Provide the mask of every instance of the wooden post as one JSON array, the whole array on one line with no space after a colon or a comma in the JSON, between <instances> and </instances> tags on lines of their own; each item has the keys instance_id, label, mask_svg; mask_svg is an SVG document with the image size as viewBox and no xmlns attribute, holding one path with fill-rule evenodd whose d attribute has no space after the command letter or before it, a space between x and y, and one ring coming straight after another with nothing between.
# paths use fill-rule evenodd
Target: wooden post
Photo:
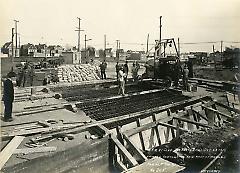
<instances>
[{"instance_id":1,"label":"wooden post","mask_svg":"<svg viewBox=\"0 0 240 173\"><path fill-rule=\"evenodd\" d=\"M157 125L154 127L156 134L159 146L161 145L161 143L160 134L158 129L158 125ZM154 113L152 116L153 121L156 122L156 116Z\"/></svg>"},{"instance_id":2,"label":"wooden post","mask_svg":"<svg viewBox=\"0 0 240 173\"><path fill-rule=\"evenodd\" d=\"M147 150L145 148L145 146L142 132L139 132L139 136L142 148L143 151ZM136 122L138 127L142 126L141 125L140 118L138 118Z\"/></svg>"}]
</instances>

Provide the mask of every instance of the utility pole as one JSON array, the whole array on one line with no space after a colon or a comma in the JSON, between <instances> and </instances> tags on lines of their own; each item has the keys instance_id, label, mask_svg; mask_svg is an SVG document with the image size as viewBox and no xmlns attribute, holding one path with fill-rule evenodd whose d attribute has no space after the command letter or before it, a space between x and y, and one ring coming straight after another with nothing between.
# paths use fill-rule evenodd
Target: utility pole
<instances>
[{"instance_id":1,"label":"utility pole","mask_svg":"<svg viewBox=\"0 0 240 173\"><path fill-rule=\"evenodd\" d=\"M215 48L213 44L213 53L215 53Z\"/></svg>"},{"instance_id":2,"label":"utility pole","mask_svg":"<svg viewBox=\"0 0 240 173\"><path fill-rule=\"evenodd\" d=\"M17 44L17 24L19 21L18 20L14 20L15 24L15 35L16 45L15 54L15 58L17 55L17 47L18 49Z\"/></svg>"},{"instance_id":3,"label":"utility pole","mask_svg":"<svg viewBox=\"0 0 240 173\"><path fill-rule=\"evenodd\" d=\"M119 44L120 40L116 40L117 42L116 55L116 59L117 57L119 61L118 51L118 49L120 42Z\"/></svg>"},{"instance_id":4,"label":"utility pole","mask_svg":"<svg viewBox=\"0 0 240 173\"><path fill-rule=\"evenodd\" d=\"M220 47L221 51L221 60L223 63L223 41L221 41L221 49Z\"/></svg>"},{"instance_id":5,"label":"utility pole","mask_svg":"<svg viewBox=\"0 0 240 173\"><path fill-rule=\"evenodd\" d=\"M149 34L148 32L147 39L147 44L146 53L148 53L148 49L149 39Z\"/></svg>"},{"instance_id":6,"label":"utility pole","mask_svg":"<svg viewBox=\"0 0 240 173\"><path fill-rule=\"evenodd\" d=\"M14 52L14 42L13 44L14 40L14 28L12 28L12 39L11 37L12 41L11 49L12 51L12 55L11 53L12 60L13 62Z\"/></svg>"},{"instance_id":7,"label":"utility pole","mask_svg":"<svg viewBox=\"0 0 240 173\"><path fill-rule=\"evenodd\" d=\"M84 38L85 44L85 60L87 57L87 51L86 42L91 40L93 39L87 39L87 35L85 33L85 40Z\"/></svg>"},{"instance_id":8,"label":"utility pole","mask_svg":"<svg viewBox=\"0 0 240 173\"><path fill-rule=\"evenodd\" d=\"M106 60L106 35L104 35L104 57Z\"/></svg>"},{"instance_id":9,"label":"utility pole","mask_svg":"<svg viewBox=\"0 0 240 173\"><path fill-rule=\"evenodd\" d=\"M78 52L80 52L80 32L85 30L81 30L81 25L80 24L81 18L77 17L78 21L78 25L77 30L74 31L78 31Z\"/></svg>"},{"instance_id":10,"label":"utility pole","mask_svg":"<svg viewBox=\"0 0 240 173\"><path fill-rule=\"evenodd\" d=\"M160 26L159 39L159 58L161 58L161 46L162 32L161 31L162 25L161 21L162 17L161 15L160 17Z\"/></svg>"},{"instance_id":11,"label":"utility pole","mask_svg":"<svg viewBox=\"0 0 240 173\"><path fill-rule=\"evenodd\" d=\"M178 37L178 53L180 59L180 39Z\"/></svg>"}]
</instances>

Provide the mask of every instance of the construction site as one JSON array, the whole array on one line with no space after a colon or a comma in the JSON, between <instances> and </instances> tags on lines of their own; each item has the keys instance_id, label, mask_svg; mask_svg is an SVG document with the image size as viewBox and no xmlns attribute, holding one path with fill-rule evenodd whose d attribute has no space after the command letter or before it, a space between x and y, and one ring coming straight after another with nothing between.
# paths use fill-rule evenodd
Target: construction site
<instances>
[{"instance_id":1,"label":"construction site","mask_svg":"<svg viewBox=\"0 0 240 173\"><path fill-rule=\"evenodd\" d=\"M142 78L136 81L129 78L125 87L126 95L119 95L119 82L112 78L102 81L98 71L99 67L95 65L60 65L56 71L60 82L50 84L46 86L22 87L15 88L15 96L13 110L13 122L1 122L1 148L0 167L2 172L27 173L36 172L40 173L79 172L144 172L172 173L177 172L239 172L239 155L238 148L240 131L239 126L239 105L238 94L239 83L227 81L219 81L200 78L189 78L187 88L184 88L184 80L180 79L178 87L173 87L170 75L170 65L167 69L160 66L164 59L164 66L170 62L178 60L178 51L175 58L159 57L159 49L155 49L154 64L151 60L144 66L145 70ZM158 42L156 46L160 48L162 43Z\"/></svg>"},{"instance_id":2,"label":"construction site","mask_svg":"<svg viewBox=\"0 0 240 173\"><path fill-rule=\"evenodd\" d=\"M237 34L223 35L231 32L238 22L234 22L239 16L232 14L238 3L225 3L226 7L220 3L213 3L207 6L205 2L192 3L188 2L179 5L177 1L171 2L154 1L148 2L120 2L95 2L79 1L66 2L56 1L10 2L9 6L17 6L16 10L5 10L7 24L11 26L10 17L14 18L15 27L4 29L11 34L1 49L0 61L1 71L0 162L0 173L235 173L240 172L239 154L240 130L240 82L239 66L240 48L232 46L240 43L234 40ZM160 12L165 15L164 28L162 33L162 15L156 25L154 17ZM88 26L88 31L83 30L79 14L86 16L83 22L85 30ZM98 43L104 32L108 34L108 38L104 35L104 45ZM86 44L93 39L96 45ZM79 44L84 37L84 48ZM13 14L22 17L18 21ZM216 41L216 37L227 41ZM77 22L77 27L70 22ZM85 37L79 36L84 31ZM17 30L18 23L22 28ZM20 30L22 39L20 45ZM166 39L165 36L174 35ZM120 38L123 40L120 47ZM72 48L68 43L74 44ZM66 41L66 47L62 46Z\"/></svg>"}]
</instances>

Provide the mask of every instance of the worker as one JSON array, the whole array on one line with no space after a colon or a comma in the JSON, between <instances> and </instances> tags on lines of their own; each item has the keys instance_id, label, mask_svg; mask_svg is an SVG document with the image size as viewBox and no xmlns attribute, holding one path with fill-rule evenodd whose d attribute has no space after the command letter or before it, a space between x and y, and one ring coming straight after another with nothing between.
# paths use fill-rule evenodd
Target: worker
<instances>
[{"instance_id":1,"label":"worker","mask_svg":"<svg viewBox=\"0 0 240 173\"><path fill-rule=\"evenodd\" d=\"M7 74L7 78L4 82L4 86L3 99L2 99L4 103L5 108L4 111L4 121L10 121L14 120L12 118L12 111L14 96L14 89L13 84L12 77L15 77L11 74L13 73L9 73Z\"/></svg>"},{"instance_id":2,"label":"worker","mask_svg":"<svg viewBox=\"0 0 240 173\"><path fill-rule=\"evenodd\" d=\"M180 62L178 59L177 61L174 65L174 75L173 73L174 78L173 76L174 84L173 83L174 87L178 87L179 83L179 80L181 76L182 71L181 67Z\"/></svg>"},{"instance_id":3,"label":"worker","mask_svg":"<svg viewBox=\"0 0 240 173\"><path fill-rule=\"evenodd\" d=\"M27 80L28 72L28 62L26 62L23 68L23 86L24 88Z\"/></svg>"},{"instance_id":4,"label":"worker","mask_svg":"<svg viewBox=\"0 0 240 173\"><path fill-rule=\"evenodd\" d=\"M188 90L188 79L189 71L187 65L185 65L183 72L183 84L184 90Z\"/></svg>"},{"instance_id":5,"label":"worker","mask_svg":"<svg viewBox=\"0 0 240 173\"><path fill-rule=\"evenodd\" d=\"M121 66L119 70L119 90L118 94L121 94L123 97L125 94L125 78L126 74L124 72L124 68L121 64Z\"/></svg>"},{"instance_id":6,"label":"worker","mask_svg":"<svg viewBox=\"0 0 240 173\"><path fill-rule=\"evenodd\" d=\"M33 86L33 81L35 74L35 69L33 64L32 66L30 66L29 74L30 82L30 86Z\"/></svg>"},{"instance_id":7,"label":"worker","mask_svg":"<svg viewBox=\"0 0 240 173\"><path fill-rule=\"evenodd\" d=\"M107 64L105 60L100 64L101 76L101 78L104 79L106 79L106 72Z\"/></svg>"},{"instance_id":8,"label":"worker","mask_svg":"<svg viewBox=\"0 0 240 173\"><path fill-rule=\"evenodd\" d=\"M125 79L124 77L125 83L126 85L128 73L129 69L128 66L128 62L126 61L123 68L123 72L125 73Z\"/></svg>"},{"instance_id":9,"label":"worker","mask_svg":"<svg viewBox=\"0 0 240 173\"><path fill-rule=\"evenodd\" d=\"M120 65L119 67L119 63L118 60L115 66L117 78L117 82L118 81L119 75Z\"/></svg>"},{"instance_id":10,"label":"worker","mask_svg":"<svg viewBox=\"0 0 240 173\"><path fill-rule=\"evenodd\" d=\"M132 69L132 73L133 81L136 82L137 80L137 67L135 63L133 63Z\"/></svg>"},{"instance_id":11,"label":"worker","mask_svg":"<svg viewBox=\"0 0 240 173\"><path fill-rule=\"evenodd\" d=\"M189 73L188 77L191 78L193 78L193 64L191 60L189 60L187 64L189 72Z\"/></svg>"}]
</instances>

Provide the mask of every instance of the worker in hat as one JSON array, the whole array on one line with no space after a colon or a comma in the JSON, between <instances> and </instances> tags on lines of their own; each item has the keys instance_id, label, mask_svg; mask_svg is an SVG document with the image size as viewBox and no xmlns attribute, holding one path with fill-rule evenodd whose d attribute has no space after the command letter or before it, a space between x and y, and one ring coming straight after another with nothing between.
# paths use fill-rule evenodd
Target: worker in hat
<instances>
[{"instance_id":1,"label":"worker in hat","mask_svg":"<svg viewBox=\"0 0 240 173\"><path fill-rule=\"evenodd\" d=\"M11 72L7 74L7 78L4 82L4 86L3 90L4 88L3 95L3 100L5 108L4 111L4 119L2 120L6 121L10 121L14 120L12 118L12 111L14 96L14 88L12 78L14 77L13 72L12 74Z\"/></svg>"},{"instance_id":2,"label":"worker in hat","mask_svg":"<svg viewBox=\"0 0 240 173\"><path fill-rule=\"evenodd\" d=\"M124 69L123 65L121 65L119 71L119 76L118 74L119 78L119 90L118 94L121 94L123 97L125 94L125 80L126 74L124 73Z\"/></svg>"}]
</instances>

